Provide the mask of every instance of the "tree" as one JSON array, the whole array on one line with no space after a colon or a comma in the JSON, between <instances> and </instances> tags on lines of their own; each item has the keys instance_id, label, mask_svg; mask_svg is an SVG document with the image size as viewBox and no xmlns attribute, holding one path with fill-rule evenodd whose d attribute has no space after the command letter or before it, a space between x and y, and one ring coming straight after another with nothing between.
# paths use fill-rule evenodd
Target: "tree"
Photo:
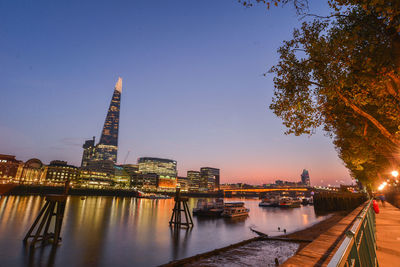
<instances>
[{"instance_id":1,"label":"tree","mask_svg":"<svg viewBox=\"0 0 400 267\"><path fill-rule=\"evenodd\" d=\"M397 164L397 152L400 145L400 40L399 1L386 1L386 7L379 0L377 5L370 4L375 1L351 0L331 0L330 4L334 11L329 16L307 15L315 18L311 21L304 22L301 28L294 30L293 39L285 42L279 49L280 59L277 65L271 68L270 72L275 74L274 82L275 88L273 101L270 107L276 115L282 119L288 134L313 134L317 128L321 127L334 138L334 143L339 154L354 177L367 183L374 179L392 164Z\"/></svg>"}]
</instances>

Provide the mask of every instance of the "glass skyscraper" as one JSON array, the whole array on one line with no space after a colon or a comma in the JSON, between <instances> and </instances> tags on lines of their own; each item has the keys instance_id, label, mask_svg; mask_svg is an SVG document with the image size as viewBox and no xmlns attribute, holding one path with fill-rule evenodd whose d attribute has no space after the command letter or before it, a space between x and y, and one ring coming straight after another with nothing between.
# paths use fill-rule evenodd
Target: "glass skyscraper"
<instances>
[{"instance_id":1,"label":"glass skyscraper","mask_svg":"<svg viewBox=\"0 0 400 267\"><path fill-rule=\"evenodd\" d=\"M112 160L115 164L117 160L118 142L119 119L120 111L120 104L122 89L122 78L119 77L114 89L113 95L111 101L106 118L104 124L100 140L96 147L96 160Z\"/></svg>"},{"instance_id":2,"label":"glass skyscraper","mask_svg":"<svg viewBox=\"0 0 400 267\"><path fill-rule=\"evenodd\" d=\"M81 167L87 167L98 165L92 163L99 161L111 161L115 164L117 162L118 142L119 119L120 111L120 104L122 89L122 78L119 77L114 89L113 95L109 106L107 115L104 124L99 143L96 145L94 145L94 140L87 140L83 146L84 149L82 159Z\"/></svg>"}]
</instances>

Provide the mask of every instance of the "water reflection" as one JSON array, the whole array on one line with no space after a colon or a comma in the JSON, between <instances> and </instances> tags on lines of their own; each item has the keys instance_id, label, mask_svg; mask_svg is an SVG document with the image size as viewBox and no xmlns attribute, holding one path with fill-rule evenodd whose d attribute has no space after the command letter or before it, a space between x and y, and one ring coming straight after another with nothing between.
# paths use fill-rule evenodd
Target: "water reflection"
<instances>
[{"instance_id":1,"label":"water reflection","mask_svg":"<svg viewBox=\"0 0 400 267\"><path fill-rule=\"evenodd\" d=\"M108 197L68 197L61 236L62 241L55 251L52 246L40 247L32 251L23 247L22 240L29 227L33 222L44 203L44 198L37 196L9 196L0 198L0 257L4 266L133 266L154 266L181 258L190 256L244 240L256 236L248 229L251 227L270 236L282 234L277 228L286 229L290 232L303 228L324 218L316 216L312 207L303 207L294 209L264 208L258 207L258 200L248 199L242 200L250 210L249 216L230 219L193 217L194 229L176 229L168 227L174 204L174 200L160 200ZM190 210L196 205L197 199L191 198L188 202Z\"/></svg>"},{"instance_id":2,"label":"water reflection","mask_svg":"<svg viewBox=\"0 0 400 267\"><path fill-rule=\"evenodd\" d=\"M182 228L170 227L171 238L172 244L172 259L170 260L175 260L180 258L180 255L186 255L186 253L188 245L188 240L190 236L192 229L193 228ZM183 234L183 238L181 240L181 238L182 233Z\"/></svg>"}]
</instances>

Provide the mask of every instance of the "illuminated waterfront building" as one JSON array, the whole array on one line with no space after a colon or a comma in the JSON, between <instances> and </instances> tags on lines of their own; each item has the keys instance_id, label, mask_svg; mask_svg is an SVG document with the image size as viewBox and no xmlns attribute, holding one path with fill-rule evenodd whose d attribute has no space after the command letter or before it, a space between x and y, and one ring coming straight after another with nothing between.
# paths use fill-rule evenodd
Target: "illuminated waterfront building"
<instances>
[{"instance_id":1,"label":"illuminated waterfront building","mask_svg":"<svg viewBox=\"0 0 400 267\"><path fill-rule=\"evenodd\" d=\"M104 124L99 143L95 147L94 140L87 140L83 146L84 151L82 157L81 167L86 167L90 165L90 162L95 161L109 160L115 163L117 162L118 142L119 121L120 109L120 105L122 89L122 79L119 77L114 89L113 95L109 106L106 118Z\"/></svg>"},{"instance_id":2,"label":"illuminated waterfront building","mask_svg":"<svg viewBox=\"0 0 400 267\"><path fill-rule=\"evenodd\" d=\"M130 177L130 181L129 185L131 188L135 188L139 187L139 166L136 164L124 164L122 165L121 165L129 176Z\"/></svg>"},{"instance_id":3,"label":"illuminated waterfront building","mask_svg":"<svg viewBox=\"0 0 400 267\"><path fill-rule=\"evenodd\" d=\"M114 174L113 178L114 184L118 187L129 187L130 183L130 176L127 171L126 171L122 165L115 165L114 168Z\"/></svg>"},{"instance_id":4,"label":"illuminated waterfront building","mask_svg":"<svg viewBox=\"0 0 400 267\"><path fill-rule=\"evenodd\" d=\"M73 183L77 182L77 181L79 177L79 170L76 166L68 165L66 161L53 160L50 163L47 167L46 178L45 178L47 183L62 184L63 184L68 180L72 182Z\"/></svg>"},{"instance_id":5,"label":"illuminated waterfront building","mask_svg":"<svg viewBox=\"0 0 400 267\"><path fill-rule=\"evenodd\" d=\"M187 171L187 176L189 188L189 191L196 192L198 192L200 187L200 172L198 171L189 170L191 171Z\"/></svg>"},{"instance_id":6,"label":"illuminated waterfront building","mask_svg":"<svg viewBox=\"0 0 400 267\"><path fill-rule=\"evenodd\" d=\"M177 169L177 162L173 160L167 159L148 157L143 157L138 159L139 172L143 175L148 174L156 174L158 178L157 181L157 187L162 190L170 190L176 187Z\"/></svg>"},{"instance_id":7,"label":"illuminated waterfront building","mask_svg":"<svg viewBox=\"0 0 400 267\"><path fill-rule=\"evenodd\" d=\"M0 183L6 183L11 182L17 178L19 178L21 175L24 164L23 162L15 159L15 156L11 155L8 155L0 154Z\"/></svg>"},{"instance_id":8,"label":"illuminated waterfront building","mask_svg":"<svg viewBox=\"0 0 400 267\"><path fill-rule=\"evenodd\" d=\"M181 189L181 191L188 191L189 187L189 181L187 177L182 177L178 176L177 179L177 184Z\"/></svg>"},{"instance_id":9,"label":"illuminated waterfront building","mask_svg":"<svg viewBox=\"0 0 400 267\"><path fill-rule=\"evenodd\" d=\"M138 188L139 188L143 190L155 190L157 189L159 176L157 174L153 173L146 173L144 174L140 174L138 177L138 184L137 182Z\"/></svg>"},{"instance_id":10,"label":"illuminated waterfront building","mask_svg":"<svg viewBox=\"0 0 400 267\"><path fill-rule=\"evenodd\" d=\"M45 180L46 176L47 168L39 159L35 158L31 159L29 159L24 165L22 170L21 177L17 178L17 181L18 179L20 183L32 184L36 184L43 183Z\"/></svg>"},{"instance_id":11,"label":"illuminated waterfront building","mask_svg":"<svg viewBox=\"0 0 400 267\"><path fill-rule=\"evenodd\" d=\"M206 167L202 167L200 170L200 191L212 191L219 190L220 180L220 170L216 168Z\"/></svg>"},{"instance_id":12,"label":"illuminated waterfront building","mask_svg":"<svg viewBox=\"0 0 400 267\"><path fill-rule=\"evenodd\" d=\"M301 175L301 183L307 186L310 186L310 179L308 170L304 169L303 170L303 171Z\"/></svg>"},{"instance_id":13,"label":"illuminated waterfront building","mask_svg":"<svg viewBox=\"0 0 400 267\"><path fill-rule=\"evenodd\" d=\"M112 177L107 173L106 172L90 170L86 169L81 169L79 179L79 183L82 187L95 188L102 188L111 186L113 183Z\"/></svg>"}]
</instances>

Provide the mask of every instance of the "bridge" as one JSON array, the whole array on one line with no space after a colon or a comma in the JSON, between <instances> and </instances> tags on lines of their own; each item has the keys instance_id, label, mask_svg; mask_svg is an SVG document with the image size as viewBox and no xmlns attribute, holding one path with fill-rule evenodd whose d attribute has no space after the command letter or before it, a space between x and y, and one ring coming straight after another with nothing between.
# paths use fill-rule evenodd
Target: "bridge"
<instances>
[{"instance_id":1,"label":"bridge","mask_svg":"<svg viewBox=\"0 0 400 267\"><path fill-rule=\"evenodd\" d=\"M262 188L246 189L240 188L238 189L225 189L222 191L227 192L250 192L255 193L270 192L295 191L308 191L312 189L313 188Z\"/></svg>"}]
</instances>

